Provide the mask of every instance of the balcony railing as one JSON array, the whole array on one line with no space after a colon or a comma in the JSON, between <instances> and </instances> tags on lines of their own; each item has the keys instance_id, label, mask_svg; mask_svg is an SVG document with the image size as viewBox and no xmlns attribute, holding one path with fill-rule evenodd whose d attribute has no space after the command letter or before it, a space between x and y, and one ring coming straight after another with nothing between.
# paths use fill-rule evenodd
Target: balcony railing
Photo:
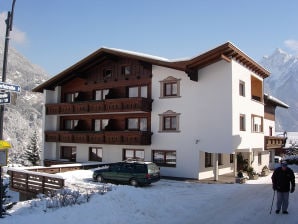
<instances>
[{"instance_id":1,"label":"balcony railing","mask_svg":"<svg viewBox=\"0 0 298 224\"><path fill-rule=\"evenodd\" d=\"M84 101L69 103L46 104L46 115L71 114L81 114L92 113L115 112L122 112L141 111L150 112L152 108L152 100L145 98L122 98L118 99L109 99L102 101L88 101L84 102Z\"/></svg>"},{"instance_id":2,"label":"balcony railing","mask_svg":"<svg viewBox=\"0 0 298 224\"><path fill-rule=\"evenodd\" d=\"M283 147L284 147L286 140L286 138L285 137L271 136L265 136L265 149L279 149Z\"/></svg>"},{"instance_id":3,"label":"balcony railing","mask_svg":"<svg viewBox=\"0 0 298 224\"><path fill-rule=\"evenodd\" d=\"M98 144L105 144L128 145L151 145L151 138L152 132L134 131L116 131L94 132L86 132L64 131L45 131L45 142L54 142L75 143Z\"/></svg>"}]
</instances>

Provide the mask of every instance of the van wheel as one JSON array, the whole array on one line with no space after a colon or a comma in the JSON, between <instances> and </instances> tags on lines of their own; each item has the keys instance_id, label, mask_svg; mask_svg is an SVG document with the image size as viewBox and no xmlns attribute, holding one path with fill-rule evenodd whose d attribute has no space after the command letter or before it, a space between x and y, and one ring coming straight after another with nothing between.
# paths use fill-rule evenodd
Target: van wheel
<instances>
[{"instance_id":1,"label":"van wheel","mask_svg":"<svg viewBox=\"0 0 298 224\"><path fill-rule=\"evenodd\" d=\"M136 187L138 186L138 184L137 180L133 179L130 180L130 185Z\"/></svg>"},{"instance_id":2,"label":"van wheel","mask_svg":"<svg viewBox=\"0 0 298 224\"><path fill-rule=\"evenodd\" d=\"M97 178L96 178L98 182L103 183L104 182L104 178L100 175L98 175Z\"/></svg>"}]
</instances>

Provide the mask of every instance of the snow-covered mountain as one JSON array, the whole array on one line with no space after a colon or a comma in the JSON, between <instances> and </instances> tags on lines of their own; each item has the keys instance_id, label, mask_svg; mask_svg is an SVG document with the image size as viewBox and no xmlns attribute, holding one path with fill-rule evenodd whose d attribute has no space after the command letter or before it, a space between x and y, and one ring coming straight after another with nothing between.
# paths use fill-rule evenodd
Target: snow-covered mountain
<instances>
[{"instance_id":1,"label":"snow-covered mountain","mask_svg":"<svg viewBox=\"0 0 298 224\"><path fill-rule=\"evenodd\" d=\"M280 99L291 107L289 109L279 108L277 109L276 120L276 125L277 131L298 131L298 56L291 55L280 49L276 49L272 54L272 55L264 57L259 63L268 69L271 73L270 77L265 79L265 92L274 96Z\"/></svg>"},{"instance_id":2,"label":"snow-covered mountain","mask_svg":"<svg viewBox=\"0 0 298 224\"><path fill-rule=\"evenodd\" d=\"M17 94L16 102L6 105L5 104L4 121L4 132L3 136L5 140L9 140L12 145L12 149L9 150L9 157L12 162L16 163L20 162L24 149L30 144L30 140L35 130L38 134L39 146L40 144L41 134L42 110L43 98L41 93L32 93L31 90L39 84L48 79L48 76L45 71L36 65L31 64L31 63L14 49L10 48L8 52L8 61L6 77L6 83L16 84L21 86L21 92ZM1 40L0 47L0 70L2 75L4 44Z\"/></svg>"}]
</instances>

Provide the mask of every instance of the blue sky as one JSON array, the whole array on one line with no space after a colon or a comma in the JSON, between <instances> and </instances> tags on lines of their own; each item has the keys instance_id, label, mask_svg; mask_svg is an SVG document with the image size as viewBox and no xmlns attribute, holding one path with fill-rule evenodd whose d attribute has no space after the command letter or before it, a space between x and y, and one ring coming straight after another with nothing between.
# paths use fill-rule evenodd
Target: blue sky
<instances>
[{"instance_id":1,"label":"blue sky","mask_svg":"<svg viewBox=\"0 0 298 224\"><path fill-rule=\"evenodd\" d=\"M137 0L26 0L16 0L12 38L10 45L15 48L33 63L41 66L51 75L57 74L103 46L141 52L171 59L192 57L226 42L230 41L258 62L264 55L269 55L277 48L281 48L290 53L298 55L298 0L277 1L267 0L252 0L248 1L234 0L225 1L221 0ZM3 31L5 26L4 21L6 14L11 8L12 0L0 0L1 28L0 41L4 42Z\"/></svg>"}]
</instances>

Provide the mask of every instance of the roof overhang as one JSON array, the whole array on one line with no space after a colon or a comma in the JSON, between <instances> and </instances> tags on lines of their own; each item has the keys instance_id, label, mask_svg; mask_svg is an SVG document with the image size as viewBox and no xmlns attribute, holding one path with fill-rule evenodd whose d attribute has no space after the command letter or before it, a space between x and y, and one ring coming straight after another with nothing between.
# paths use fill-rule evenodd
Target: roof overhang
<instances>
[{"instance_id":1,"label":"roof overhang","mask_svg":"<svg viewBox=\"0 0 298 224\"><path fill-rule=\"evenodd\" d=\"M264 99L268 101L272 104L276 106L288 109L290 106L285 103L282 101L270 95L265 93L264 95Z\"/></svg>"},{"instance_id":2,"label":"roof overhang","mask_svg":"<svg viewBox=\"0 0 298 224\"><path fill-rule=\"evenodd\" d=\"M78 62L35 88L31 91L38 92L43 92L44 89L53 90L57 86L75 77L83 77L84 72L93 66L107 59L111 59L121 57L129 58L145 62L151 64L170 68L183 71L187 73L191 80L197 81L197 70L220 60L224 60L229 62L233 59L242 64L263 78L268 77L270 73L228 41L224 44L191 59L185 60L179 60L173 61L163 58L145 54L117 49L107 48L101 48Z\"/></svg>"},{"instance_id":3,"label":"roof overhang","mask_svg":"<svg viewBox=\"0 0 298 224\"><path fill-rule=\"evenodd\" d=\"M218 61L223 60L230 62L233 59L240 63L257 74L263 78L269 77L270 73L269 71L268 71L248 56L230 42L228 42L224 44L204 53L192 59L187 63L187 67L190 68L194 68L199 69L209 65Z\"/></svg>"}]
</instances>

